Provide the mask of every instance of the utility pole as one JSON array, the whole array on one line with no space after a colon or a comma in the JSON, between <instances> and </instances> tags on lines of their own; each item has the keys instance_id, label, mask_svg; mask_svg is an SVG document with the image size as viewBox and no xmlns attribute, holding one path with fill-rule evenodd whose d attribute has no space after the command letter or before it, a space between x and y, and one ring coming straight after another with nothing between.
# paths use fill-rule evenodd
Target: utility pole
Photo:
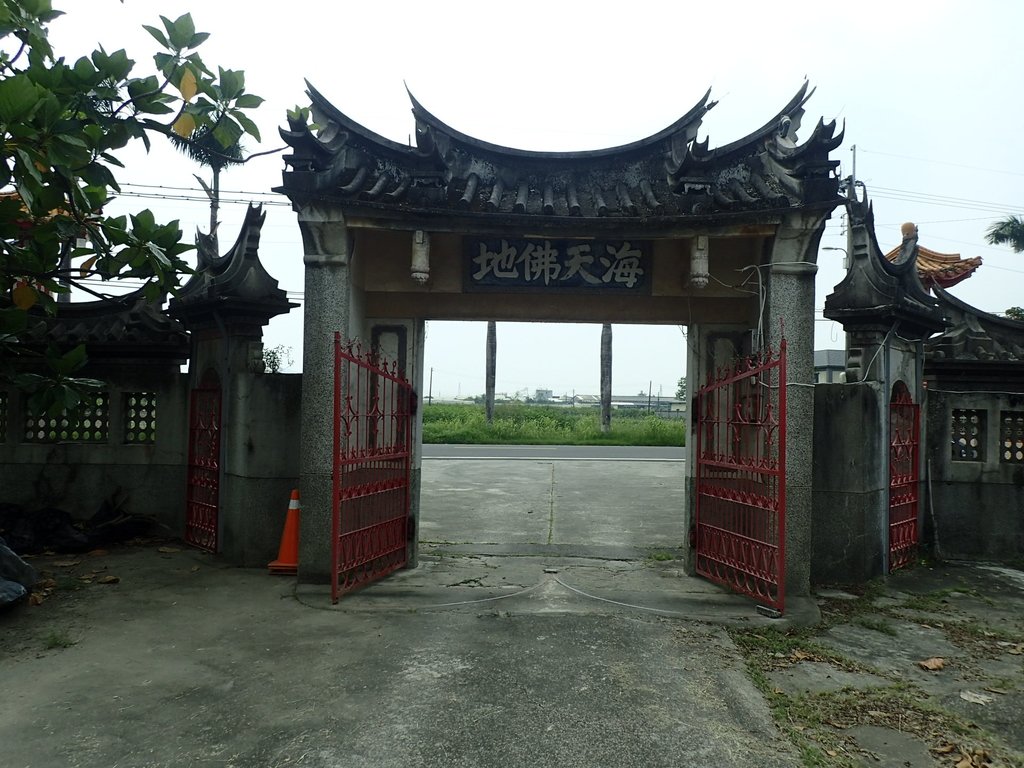
<instances>
[{"instance_id":1,"label":"utility pole","mask_svg":"<svg viewBox=\"0 0 1024 768\"><path fill-rule=\"evenodd\" d=\"M429 406L432 402L432 387L433 373L434 369L431 366L428 387L428 391L427 402Z\"/></svg>"},{"instance_id":2,"label":"utility pole","mask_svg":"<svg viewBox=\"0 0 1024 768\"><path fill-rule=\"evenodd\" d=\"M600 365L600 385L601 413L600 424L602 433L610 432L612 392L612 326L609 322L602 325Z\"/></svg>"},{"instance_id":3,"label":"utility pole","mask_svg":"<svg viewBox=\"0 0 1024 768\"><path fill-rule=\"evenodd\" d=\"M851 200L856 200L856 178L857 180L856 171L856 145L851 145L852 159L852 169L850 179L850 186L848 192L848 198Z\"/></svg>"},{"instance_id":4,"label":"utility pole","mask_svg":"<svg viewBox=\"0 0 1024 768\"><path fill-rule=\"evenodd\" d=\"M648 401L647 410L649 414L651 412L652 398L652 388L653 382L649 379L649 384Z\"/></svg>"},{"instance_id":5,"label":"utility pole","mask_svg":"<svg viewBox=\"0 0 1024 768\"><path fill-rule=\"evenodd\" d=\"M487 325L486 348L485 399L485 411L486 423L489 425L493 423L495 396L496 364L496 321L488 321Z\"/></svg>"}]
</instances>

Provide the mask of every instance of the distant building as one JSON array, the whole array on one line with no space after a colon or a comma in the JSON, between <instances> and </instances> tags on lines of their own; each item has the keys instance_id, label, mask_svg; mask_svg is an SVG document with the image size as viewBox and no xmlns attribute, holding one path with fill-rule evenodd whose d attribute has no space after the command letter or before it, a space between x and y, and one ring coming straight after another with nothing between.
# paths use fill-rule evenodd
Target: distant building
<instances>
[{"instance_id":1,"label":"distant building","mask_svg":"<svg viewBox=\"0 0 1024 768\"><path fill-rule=\"evenodd\" d=\"M814 355L814 367L815 383L845 383L846 355L845 350L830 349L828 350L815 350Z\"/></svg>"}]
</instances>

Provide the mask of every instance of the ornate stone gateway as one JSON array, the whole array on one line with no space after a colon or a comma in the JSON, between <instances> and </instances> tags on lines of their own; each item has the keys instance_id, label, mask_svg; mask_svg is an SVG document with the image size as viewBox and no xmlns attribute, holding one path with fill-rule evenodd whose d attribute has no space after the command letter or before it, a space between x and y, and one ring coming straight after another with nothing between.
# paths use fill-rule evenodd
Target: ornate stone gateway
<instances>
[{"instance_id":1,"label":"ornate stone gateway","mask_svg":"<svg viewBox=\"0 0 1024 768\"><path fill-rule=\"evenodd\" d=\"M531 321L687 325L688 376L698 382L737 358L780 345L782 324L787 330L790 378L810 383L813 375L814 281L818 242L830 213L841 201L835 161L829 155L843 139L834 122L819 121L802 143L797 136L810 93L806 84L775 116L744 138L714 148L699 134L704 116L716 105L707 93L675 123L649 137L617 147L579 152L529 152L484 142L449 127L412 98L416 138L407 144L385 139L348 117L310 87L311 110L292 113L283 136L291 148L281 190L292 201L303 237L305 272L301 485L304 507L299 578L325 582L337 568L331 544L333 355L329 341L334 333L379 348L397 360L415 389L422 390L426 320ZM787 528L780 536L777 572L790 602L809 595L812 391L793 388L787 404L786 445L809 459L785 464ZM412 424L408 565L415 566L418 543L419 436ZM693 524L693 496L679 501L681 541ZM693 491L697 461L690 438L689 483Z\"/></svg>"}]
</instances>

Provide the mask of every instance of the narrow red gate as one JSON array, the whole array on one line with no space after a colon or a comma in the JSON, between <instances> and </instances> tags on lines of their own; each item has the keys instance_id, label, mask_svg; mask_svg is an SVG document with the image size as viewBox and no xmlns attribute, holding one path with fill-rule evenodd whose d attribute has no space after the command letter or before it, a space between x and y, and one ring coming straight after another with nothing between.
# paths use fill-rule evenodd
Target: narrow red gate
<instances>
[{"instance_id":1,"label":"narrow red gate","mask_svg":"<svg viewBox=\"0 0 1024 768\"><path fill-rule=\"evenodd\" d=\"M217 387L201 387L192 390L190 404L189 439L185 539L190 545L215 553L218 549L221 407L221 390Z\"/></svg>"},{"instance_id":2,"label":"narrow red gate","mask_svg":"<svg viewBox=\"0 0 1024 768\"><path fill-rule=\"evenodd\" d=\"M381 578L406 564L410 497L411 430L414 401L412 386L394 364L390 364L374 351L363 353L351 343L343 346L340 335L335 333L333 489L332 522L332 601L337 602L339 595Z\"/></svg>"},{"instance_id":3,"label":"narrow red gate","mask_svg":"<svg viewBox=\"0 0 1024 768\"><path fill-rule=\"evenodd\" d=\"M784 607L785 517L786 341L782 340L778 354L769 352L742 360L732 368L715 372L698 394L696 509L696 569L699 574L782 611Z\"/></svg>"},{"instance_id":4,"label":"narrow red gate","mask_svg":"<svg viewBox=\"0 0 1024 768\"><path fill-rule=\"evenodd\" d=\"M920 406L914 403L907 386L901 381L894 385L890 402L889 421L890 442L889 465L889 570L893 571L911 564L916 557L919 538L919 466Z\"/></svg>"}]
</instances>

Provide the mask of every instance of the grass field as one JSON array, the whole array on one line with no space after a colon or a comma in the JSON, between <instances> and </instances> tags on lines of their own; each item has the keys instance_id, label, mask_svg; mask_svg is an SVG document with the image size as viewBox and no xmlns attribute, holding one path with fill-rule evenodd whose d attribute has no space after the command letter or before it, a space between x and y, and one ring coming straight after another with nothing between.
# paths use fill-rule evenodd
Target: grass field
<instances>
[{"instance_id":1,"label":"grass field","mask_svg":"<svg viewBox=\"0 0 1024 768\"><path fill-rule=\"evenodd\" d=\"M513 403L496 405L493 423L487 426L483 404L424 405L423 414L423 442L434 444L501 444L683 446L685 442L685 422L681 420L667 420L641 410L627 411L613 411L610 432L603 435L600 430L600 409L592 407L567 408Z\"/></svg>"}]
</instances>

